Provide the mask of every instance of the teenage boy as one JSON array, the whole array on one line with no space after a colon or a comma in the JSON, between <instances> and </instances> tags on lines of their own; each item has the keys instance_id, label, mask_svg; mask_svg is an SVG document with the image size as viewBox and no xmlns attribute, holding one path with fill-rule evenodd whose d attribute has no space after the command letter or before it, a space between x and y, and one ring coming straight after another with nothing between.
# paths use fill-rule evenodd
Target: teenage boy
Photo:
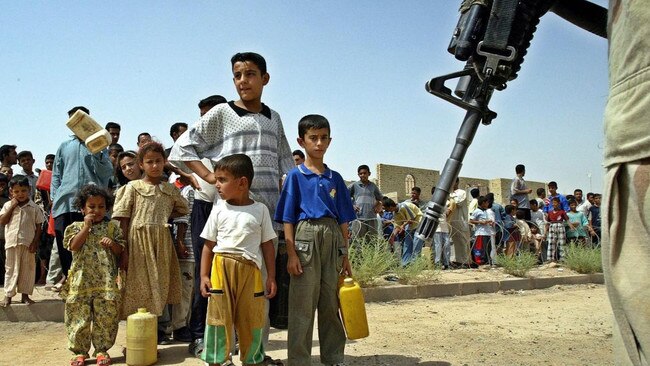
<instances>
[{"instance_id":1,"label":"teenage boy","mask_svg":"<svg viewBox=\"0 0 650 366\"><path fill-rule=\"evenodd\" d=\"M34 173L33 169L33 165L35 161L31 152L32 151L21 151L18 155L18 163L21 168L16 174L25 176L28 180L30 185L30 198L35 201L36 188L36 184L38 180L38 175Z\"/></svg>"},{"instance_id":2,"label":"teenage boy","mask_svg":"<svg viewBox=\"0 0 650 366\"><path fill-rule=\"evenodd\" d=\"M371 174L368 165L359 165L358 170L359 181L348 186L354 203L354 208L357 214L357 218L359 222L359 230L356 237L365 241L371 237L375 237L378 235L377 230L377 214L381 212L381 200L383 196L378 187L372 182L368 180Z\"/></svg>"},{"instance_id":3,"label":"teenage boy","mask_svg":"<svg viewBox=\"0 0 650 366\"><path fill-rule=\"evenodd\" d=\"M401 263L402 267L406 266L421 255L421 251L424 243L423 240L415 236L416 230L423 216L421 211L415 204L408 202L404 202L397 204L391 199L383 196L382 201L383 210L394 213L393 221L394 225L394 229L391 237L388 242L392 242L395 237L402 234L404 237L402 244Z\"/></svg>"},{"instance_id":4,"label":"teenage boy","mask_svg":"<svg viewBox=\"0 0 650 366\"><path fill-rule=\"evenodd\" d=\"M485 264L487 260L486 250L491 241L492 227L494 225L494 221L489 218L487 210L489 209L489 201L483 196L479 196L477 199L477 207L471 214L469 221L471 224L475 225L475 241L471 252L472 254L472 260L478 265Z\"/></svg>"},{"instance_id":5,"label":"teenage boy","mask_svg":"<svg viewBox=\"0 0 650 366\"><path fill-rule=\"evenodd\" d=\"M351 268L347 254L348 223L356 218L349 192L340 174L329 169L324 162L324 155L331 141L329 123L325 117L318 115L307 115L301 119L298 125L298 143L306 152L305 163L291 170L287 176L274 218L278 222L283 222L288 256L287 269L291 276L289 295L288 336L288 366L311 365L312 336L315 313L318 309L318 327L321 363L328 365L343 365L346 336L338 312L337 284L340 273L351 277Z\"/></svg>"},{"instance_id":6,"label":"teenage boy","mask_svg":"<svg viewBox=\"0 0 650 366\"><path fill-rule=\"evenodd\" d=\"M601 199L601 194L596 193L592 196L594 201L589 210L589 225L588 227L590 235L591 235L592 245L596 245L600 243L601 233L601 215L600 211Z\"/></svg>"},{"instance_id":7,"label":"teenage boy","mask_svg":"<svg viewBox=\"0 0 650 366\"><path fill-rule=\"evenodd\" d=\"M558 198L560 204L560 208L567 213L570 209L567 200L565 196L557 192L558 186L555 181L550 181L547 186L549 193L548 199L551 204L547 205L542 210L547 214L555 209L552 204L553 198Z\"/></svg>"},{"instance_id":8,"label":"teenage boy","mask_svg":"<svg viewBox=\"0 0 650 366\"><path fill-rule=\"evenodd\" d=\"M221 198L214 207L201 235L205 240L202 257L201 270L201 291L204 297L209 297L207 324L205 335L205 349L201 357L208 365L223 365L230 361L229 352L234 341L233 325L238 334L241 354L240 358L244 365L262 365L265 355L261 334L265 324L265 301L263 295L267 298L272 298L276 294L275 271L275 251L272 239L276 237L268 210L266 206L250 198L249 188L253 181L254 174L252 160L242 153L225 157L216 163L214 174L217 181L216 187ZM267 270L266 281L262 282L262 261Z\"/></svg>"},{"instance_id":9,"label":"teenage boy","mask_svg":"<svg viewBox=\"0 0 650 366\"><path fill-rule=\"evenodd\" d=\"M530 220L530 208L529 203L528 194L532 193L532 189L528 188L524 179L524 177L526 172L524 164L518 164L515 168L516 176L513 180L511 186L511 198L517 199L518 205L517 209L524 212L525 220Z\"/></svg>"},{"instance_id":10,"label":"teenage boy","mask_svg":"<svg viewBox=\"0 0 650 366\"><path fill-rule=\"evenodd\" d=\"M118 144L121 132L121 127L118 123L114 122L108 122L105 126L105 128L109 133L111 136L111 145L116 144Z\"/></svg>"},{"instance_id":11,"label":"teenage boy","mask_svg":"<svg viewBox=\"0 0 650 366\"><path fill-rule=\"evenodd\" d=\"M226 156L241 153L248 155L253 162L256 178L249 188L255 200L266 205L273 217L280 193L280 177L294 166L291 156L291 151L288 144L279 114L261 102L263 87L269 83L270 76L267 70L265 58L255 52L236 53L231 59L233 80L240 99L215 106L185 133L178 138L171 150L169 160L176 164L183 163L205 181L211 184L217 183L214 172L202 163L201 159L208 158L214 163ZM199 354L202 346L199 341L190 345ZM262 335L265 346L268 342L268 326ZM275 223L273 229L282 230L282 225ZM268 301L264 311L268 312Z\"/></svg>"}]
</instances>

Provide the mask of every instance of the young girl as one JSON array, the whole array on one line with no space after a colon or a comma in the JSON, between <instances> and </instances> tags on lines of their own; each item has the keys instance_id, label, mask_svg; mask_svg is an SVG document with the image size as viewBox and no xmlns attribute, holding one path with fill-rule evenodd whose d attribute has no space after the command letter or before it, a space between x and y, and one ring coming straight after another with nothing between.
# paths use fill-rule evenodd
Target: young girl
<instances>
[{"instance_id":1,"label":"young girl","mask_svg":"<svg viewBox=\"0 0 650 366\"><path fill-rule=\"evenodd\" d=\"M559 261L564 255L564 245L566 240L565 225L567 223L572 230L575 226L569 219L566 213L561 207L560 200L558 197L554 197L551 202L553 209L548 212L548 220L546 227L548 245L547 254L547 260L552 261Z\"/></svg>"},{"instance_id":2,"label":"young girl","mask_svg":"<svg viewBox=\"0 0 650 366\"><path fill-rule=\"evenodd\" d=\"M181 299L181 282L179 265L170 231L167 223L170 217L182 216L189 212L187 202L182 198L178 189L172 184L162 181L163 169L166 161L162 144L155 142L149 142L141 147L138 153L138 163L144 174L142 179L130 181L124 188L118 191L113 216L119 220L127 238L126 267L126 289L123 301L122 315L127 316L137 311L139 307L144 307L153 314L162 315L167 304L179 304ZM169 321L159 317L159 342L165 341L165 332Z\"/></svg>"},{"instance_id":3,"label":"young girl","mask_svg":"<svg viewBox=\"0 0 650 366\"><path fill-rule=\"evenodd\" d=\"M104 189L92 184L82 187L75 201L75 206L80 209L84 216L84 222L74 222L66 228L64 235L64 247L72 252L73 257L68 279L65 284L60 296L65 300L65 325L68 338L68 348L75 354L70 363L71 366L81 366L89 356L91 340L95 350L94 355L97 359L97 365L110 365L111 361L107 352L114 344L118 330L119 316L119 291L116 284L117 272L117 256L122 252L125 243L118 223L104 218L112 203L112 196Z\"/></svg>"},{"instance_id":4,"label":"young girl","mask_svg":"<svg viewBox=\"0 0 650 366\"><path fill-rule=\"evenodd\" d=\"M138 163L137 158L137 154L131 150L127 150L129 151L124 151L118 154L117 159L117 165L115 169L115 176L117 177L119 186L122 187L126 185L130 181L142 178L142 172Z\"/></svg>"}]
</instances>

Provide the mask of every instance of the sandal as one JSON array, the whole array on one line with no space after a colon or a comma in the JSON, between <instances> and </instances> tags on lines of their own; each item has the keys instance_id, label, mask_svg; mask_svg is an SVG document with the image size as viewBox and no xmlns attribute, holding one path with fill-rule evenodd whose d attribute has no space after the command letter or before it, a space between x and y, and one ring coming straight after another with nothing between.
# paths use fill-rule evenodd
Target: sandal
<instances>
[{"instance_id":1,"label":"sandal","mask_svg":"<svg viewBox=\"0 0 650 366\"><path fill-rule=\"evenodd\" d=\"M102 366L112 365L111 364L111 360L109 355L105 353L98 353L96 357L96 364Z\"/></svg>"},{"instance_id":2,"label":"sandal","mask_svg":"<svg viewBox=\"0 0 650 366\"><path fill-rule=\"evenodd\" d=\"M75 355L70 361L70 366L84 366L86 357L83 355Z\"/></svg>"},{"instance_id":3,"label":"sandal","mask_svg":"<svg viewBox=\"0 0 650 366\"><path fill-rule=\"evenodd\" d=\"M269 365L284 366L284 363L279 359L272 359L270 356L266 355L265 356L262 362L262 365Z\"/></svg>"}]
</instances>

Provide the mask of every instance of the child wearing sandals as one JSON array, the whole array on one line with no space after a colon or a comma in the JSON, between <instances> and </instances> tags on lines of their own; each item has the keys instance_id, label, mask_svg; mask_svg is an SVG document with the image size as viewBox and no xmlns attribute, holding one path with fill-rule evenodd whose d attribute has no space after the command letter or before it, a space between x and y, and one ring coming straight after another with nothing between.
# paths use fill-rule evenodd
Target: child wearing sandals
<instances>
[{"instance_id":1,"label":"child wearing sandals","mask_svg":"<svg viewBox=\"0 0 650 366\"><path fill-rule=\"evenodd\" d=\"M84 214L84 221L72 223L65 229L63 246L72 252L72 262L68 278L60 295L65 301L65 326L68 338L68 347L74 355L70 362L70 366L80 366L85 364L85 359L89 357L89 352L92 340L97 365L110 365L111 361L107 351L114 345L118 329L120 293L116 282L118 271L118 256L122 253L125 243L118 222L108 220L105 216L112 204L113 198L109 192L93 184L83 186L77 195L75 205Z\"/></svg>"}]
</instances>

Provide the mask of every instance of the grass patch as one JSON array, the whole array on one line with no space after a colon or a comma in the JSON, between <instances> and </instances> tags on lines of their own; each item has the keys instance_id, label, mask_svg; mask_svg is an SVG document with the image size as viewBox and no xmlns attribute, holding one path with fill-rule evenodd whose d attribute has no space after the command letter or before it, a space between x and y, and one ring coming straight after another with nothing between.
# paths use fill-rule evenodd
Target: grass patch
<instances>
[{"instance_id":1,"label":"grass patch","mask_svg":"<svg viewBox=\"0 0 650 366\"><path fill-rule=\"evenodd\" d=\"M521 251L518 255L511 257L504 254L498 255L496 259L496 263L503 268L505 273L518 277L526 277L528 273L532 268L536 266L537 262L536 256L532 253L525 251Z\"/></svg>"},{"instance_id":2,"label":"grass patch","mask_svg":"<svg viewBox=\"0 0 650 366\"><path fill-rule=\"evenodd\" d=\"M388 242L382 238L376 237L363 242L355 240L350 247L349 252L349 258L352 268L354 279L363 287L371 287L375 285L378 278L382 275L397 267L399 262L396 256L390 252L390 247Z\"/></svg>"},{"instance_id":3,"label":"grass patch","mask_svg":"<svg viewBox=\"0 0 650 366\"><path fill-rule=\"evenodd\" d=\"M403 284L417 285L425 283L429 283L436 280L440 274L439 270L436 269L430 257L425 255L421 255L410 263L408 266L404 267L399 266L395 269L395 273L399 279L399 282Z\"/></svg>"},{"instance_id":4,"label":"grass patch","mask_svg":"<svg viewBox=\"0 0 650 366\"><path fill-rule=\"evenodd\" d=\"M581 274L602 273L602 265L601 248L590 248L576 244L572 242L569 246L565 248L563 262L569 268Z\"/></svg>"}]
</instances>

